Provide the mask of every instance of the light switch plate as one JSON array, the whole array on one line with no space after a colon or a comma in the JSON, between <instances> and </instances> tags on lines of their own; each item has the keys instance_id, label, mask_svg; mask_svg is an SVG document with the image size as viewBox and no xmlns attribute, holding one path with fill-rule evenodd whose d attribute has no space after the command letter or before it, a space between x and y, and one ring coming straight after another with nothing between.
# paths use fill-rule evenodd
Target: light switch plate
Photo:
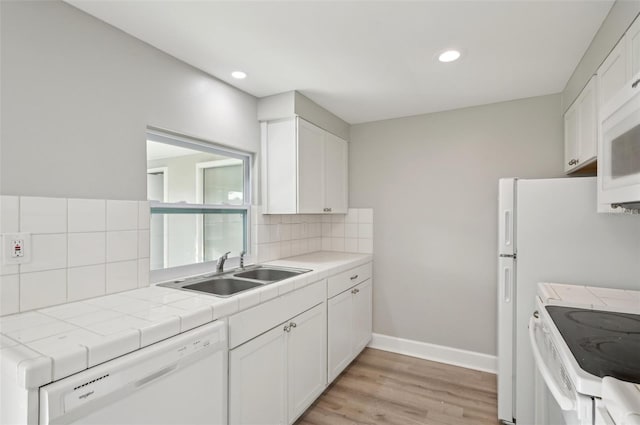
<instances>
[{"instance_id":1,"label":"light switch plate","mask_svg":"<svg viewBox=\"0 0 640 425\"><path fill-rule=\"evenodd\" d=\"M6 233L2 235L2 256L3 264L7 265L16 264L23 264L31 261L31 233Z\"/></svg>"}]
</instances>

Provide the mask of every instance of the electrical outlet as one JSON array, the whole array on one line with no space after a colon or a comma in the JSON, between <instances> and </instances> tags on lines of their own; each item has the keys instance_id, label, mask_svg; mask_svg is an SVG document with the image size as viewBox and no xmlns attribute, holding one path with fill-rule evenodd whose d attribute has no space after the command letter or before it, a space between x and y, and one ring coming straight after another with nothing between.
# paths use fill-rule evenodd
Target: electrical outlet
<instances>
[{"instance_id":1,"label":"electrical outlet","mask_svg":"<svg viewBox=\"0 0 640 425\"><path fill-rule=\"evenodd\" d=\"M31 234L27 233L15 233L11 234L6 234L2 235L2 255L4 265L15 264L22 264L30 262L31 258Z\"/></svg>"},{"instance_id":2,"label":"electrical outlet","mask_svg":"<svg viewBox=\"0 0 640 425\"><path fill-rule=\"evenodd\" d=\"M11 241L10 248L10 257L13 258L17 258L24 257L24 240L22 239L15 239Z\"/></svg>"}]
</instances>

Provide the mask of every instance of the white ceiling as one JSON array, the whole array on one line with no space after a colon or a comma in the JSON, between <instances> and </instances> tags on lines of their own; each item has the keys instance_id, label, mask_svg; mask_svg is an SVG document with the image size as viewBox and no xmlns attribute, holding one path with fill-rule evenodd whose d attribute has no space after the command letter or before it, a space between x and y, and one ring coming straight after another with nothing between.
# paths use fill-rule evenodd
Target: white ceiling
<instances>
[{"instance_id":1,"label":"white ceiling","mask_svg":"<svg viewBox=\"0 0 640 425\"><path fill-rule=\"evenodd\" d=\"M613 3L599 0L407 1L269 1L65 0L71 4L188 63L257 97L297 90L351 124L432 112L561 92ZM464 49L463 60L448 64L437 63L434 56L449 46ZM229 74L235 70L244 70L249 76L244 80L235 80Z\"/></svg>"}]
</instances>

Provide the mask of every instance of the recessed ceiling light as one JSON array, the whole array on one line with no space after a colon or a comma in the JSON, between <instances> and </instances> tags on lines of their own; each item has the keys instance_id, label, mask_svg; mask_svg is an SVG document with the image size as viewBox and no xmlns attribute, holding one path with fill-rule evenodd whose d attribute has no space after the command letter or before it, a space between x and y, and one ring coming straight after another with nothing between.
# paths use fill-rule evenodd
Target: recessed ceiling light
<instances>
[{"instance_id":1,"label":"recessed ceiling light","mask_svg":"<svg viewBox=\"0 0 640 425\"><path fill-rule=\"evenodd\" d=\"M457 50L448 50L443 52L438 56L438 60L441 62L452 62L460 58L461 54L461 52Z\"/></svg>"},{"instance_id":2,"label":"recessed ceiling light","mask_svg":"<svg viewBox=\"0 0 640 425\"><path fill-rule=\"evenodd\" d=\"M236 78L237 79L243 79L247 77L247 75L245 72L241 71L235 71L231 73L232 77Z\"/></svg>"}]
</instances>

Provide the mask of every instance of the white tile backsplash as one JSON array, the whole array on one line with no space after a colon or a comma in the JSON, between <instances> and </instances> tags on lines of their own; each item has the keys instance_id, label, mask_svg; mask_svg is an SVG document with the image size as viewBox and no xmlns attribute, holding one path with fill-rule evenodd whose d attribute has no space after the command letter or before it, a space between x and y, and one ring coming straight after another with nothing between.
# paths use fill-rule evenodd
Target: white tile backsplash
<instances>
[{"instance_id":1,"label":"white tile backsplash","mask_svg":"<svg viewBox=\"0 0 640 425\"><path fill-rule=\"evenodd\" d=\"M331 237L336 238L344 238L345 236L345 224L343 223L335 222L337 223L332 223L331 228Z\"/></svg>"},{"instance_id":2,"label":"white tile backsplash","mask_svg":"<svg viewBox=\"0 0 640 425\"><path fill-rule=\"evenodd\" d=\"M334 223L339 223L341 224L345 223L345 215L341 214L333 214L335 215L331 215L331 222Z\"/></svg>"},{"instance_id":3,"label":"white tile backsplash","mask_svg":"<svg viewBox=\"0 0 640 425\"><path fill-rule=\"evenodd\" d=\"M140 288L149 286L150 258L140 258L136 261L138 261L138 287Z\"/></svg>"},{"instance_id":4,"label":"white tile backsplash","mask_svg":"<svg viewBox=\"0 0 640 425\"><path fill-rule=\"evenodd\" d=\"M67 232L67 199L63 198L25 197L20 197L20 231L30 233L63 233Z\"/></svg>"},{"instance_id":5,"label":"white tile backsplash","mask_svg":"<svg viewBox=\"0 0 640 425\"><path fill-rule=\"evenodd\" d=\"M150 230L138 230L138 258L150 258Z\"/></svg>"},{"instance_id":6,"label":"white tile backsplash","mask_svg":"<svg viewBox=\"0 0 640 425\"><path fill-rule=\"evenodd\" d=\"M132 261L127 261L112 263L107 263L106 268L106 290L107 294L114 293L137 288L138 286L138 264L136 259Z\"/></svg>"},{"instance_id":7,"label":"white tile backsplash","mask_svg":"<svg viewBox=\"0 0 640 425\"><path fill-rule=\"evenodd\" d=\"M292 231L291 238L292 240L296 240L301 238L301 224L299 223L293 223L292 226Z\"/></svg>"},{"instance_id":8,"label":"white tile backsplash","mask_svg":"<svg viewBox=\"0 0 640 425\"><path fill-rule=\"evenodd\" d=\"M111 231L106 233L106 259L107 263L129 260L133 260L138 258L138 230L134 231Z\"/></svg>"},{"instance_id":9,"label":"white tile backsplash","mask_svg":"<svg viewBox=\"0 0 640 425\"><path fill-rule=\"evenodd\" d=\"M91 298L106 294L105 276L106 270L105 264L99 264L97 265L69 268L67 279L68 301L73 301Z\"/></svg>"},{"instance_id":10,"label":"white tile backsplash","mask_svg":"<svg viewBox=\"0 0 640 425\"><path fill-rule=\"evenodd\" d=\"M361 223L373 223L373 210L369 208L360 208L362 209L358 209L358 222Z\"/></svg>"},{"instance_id":11,"label":"white tile backsplash","mask_svg":"<svg viewBox=\"0 0 640 425\"><path fill-rule=\"evenodd\" d=\"M91 233L68 233L68 267L74 267L100 264L106 261L106 232L93 232Z\"/></svg>"},{"instance_id":12,"label":"white tile backsplash","mask_svg":"<svg viewBox=\"0 0 640 425\"><path fill-rule=\"evenodd\" d=\"M12 314L19 311L19 277L16 273L15 275L0 276L0 315Z\"/></svg>"},{"instance_id":13,"label":"white tile backsplash","mask_svg":"<svg viewBox=\"0 0 640 425\"><path fill-rule=\"evenodd\" d=\"M361 253L373 253L373 239L358 239L358 252Z\"/></svg>"},{"instance_id":14,"label":"white tile backsplash","mask_svg":"<svg viewBox=\"0 0 640 425\"><path fill-rule=\"evenodd\" d=\"M261 262L324 250L329 251L338 251L372 253L373 243L373 213L371 209L363 208L356 209L350 208L346 214L322 214L276 215L261 215L261 207L252 207L252 248L256 255L257 261Z\"/></svg>"},{"instance_id":15,"label":"white tile backsplash","mask_svg":"<svg viewBox=\"0 0 640 425\"><path fill-rule=\"evenodd\" d=\"M67 267L67 233L59 234L34 234L31 238L31 261L20 265L20 272L25 273L48 270L63 269Z\"/></svg>"},{"instance_id":16,"label":"white tile backsplash","mask_svg":"<svg viewBox=\"0 0 640 425\"><path fill-rule=\"evenodd\" d=\"M148 201L128 201L93 199L78 199L14 196L4 196L0 197L0 233L10 233L23 232L31 234L31 261L20 265L0 265L0 316L60 304L66 302L91 298L114 292L149 285L149 246L150 210Z\"/></svg>"},{"instance_id":17,"label":"white tile backsplash","mask_svg":"<svg viewBox=\"0 0 640 425\"><path fill-rule=\"evenodd\" d=\"M358 236L358 223L354 223L348 222L345 225L345 237L348 238L357 238Z\"/></svg>"},{"instance_id":18,"label":"white tile backsplash","mask_svg":"<svg viewBox=\"0 0 640 425\"><path fill-rule=\"evenodd\" d=\"M281 224L272 224L269 228L269 240L272 242L278 242L281 240L280 237L280 228Z\"/></svg>"},{"instance_id":19,"label":"white tile backsplash","mask_svg":"<svg viewBox=\"0 0 640 425\"><path fill-rule=\"evenodd\" d=\"M324 237L320 240L322 241L321 246L321 250L326 251L331 251L332 249L332 242L330 237Z\"/></svg>"},{"instance_id":20,"label":"white tile backsplash","mask_svg":"<svg viewBox=\"0 0 640 425\"><path fill-rule=\"evenodd\" d=\"M15 196L4 196L0 196L0 233L15 233L19 231L19 197Z\"/></svg>"},{"instance_id":21,"label":"white tile backsplash","mask_svg":"<svg viewBox=\"0 0 640 425\"><path fill-rule=\"evenodd\" d=\"M20 274L20 311L25 311L64 303L67 299L67 269L60 269Z\"/></svg>"},{"instance_id":22,"label":"white tile backsplash","mask_svg":"<svg viewBox=\"0 0 640 425\"><path fill-rule=\"evenodd\" d=\"M334 251L345 251L345 238L343 237L334 237L336 238L331 238L331 250Z\"/></svg>"},{"instance_id":23,"label":"white tile backsplash","mask_svg":"<svg viewBox=\"0 0 640 425\"><path fill-rule=\"evenodd\" d=\"M358 209L350 208L349 208L347 213L345 217L345 223L349 223L356 224L358 223Z\"/></svg>"},{"instance_id":24,"label":"white tile backsplash","mask_svg":"<svg viewBox=\"0 0 640 425\"><path fill-rule=\"evenodd\" d=\"M106 215L106 223L107 231L137 230L138 228L139 213L138 208L138 201L129 201L107 200Z\"/></svg>"},{"instance_id":25,"label":"white tile backsplash","mask_svg":"<svg viewBox=\"0 0 640 425\"><path fill-rule=\"evenodd\" d=\"M373 236L373 224L367 223L359 223L358 226L358 237L360 238L364 238L371 239Z\"/></svg>"},{"instance_id":26,"label":"white tile backsplash","mask_svg":"<svg viewBox=\"0 0 640 425\"><path fill-rule=\"evenodd\" d=\"M84 199L68 199L68 232L98 232L106 230L106 200Z\"/></svg>"},{"instance_id":27,"label":"white tile backsplash","mask_svg":"<svg viewBox=\"0 0 640 425\"><path fill-rule=\"evenodd\" d=\"M15 264L11 264L7 265L8 264L2 264L2 261L0 261L0 276L18 274L19 272L19 266Z\"/></svg>"},{"instance_id":28,"label":"white tile backsplash","mask_svg":"<svg viewBox=\"0 0 640 425\"><path fill-rule=\"evenodd\" d=\"M138 229L150 229L150 209L148 201L138 201Z\"/></svg>"},{"instance_id":29,"label":"white tile backsplash","mask_svg":"<svg viewBox=\"0 0 640 425\"><path fill-rule=\"evenodd\" d=\"M348 252L358 252L358 239L356 238L345 238L345 251Z\"/></svg>"}]
</instances>

